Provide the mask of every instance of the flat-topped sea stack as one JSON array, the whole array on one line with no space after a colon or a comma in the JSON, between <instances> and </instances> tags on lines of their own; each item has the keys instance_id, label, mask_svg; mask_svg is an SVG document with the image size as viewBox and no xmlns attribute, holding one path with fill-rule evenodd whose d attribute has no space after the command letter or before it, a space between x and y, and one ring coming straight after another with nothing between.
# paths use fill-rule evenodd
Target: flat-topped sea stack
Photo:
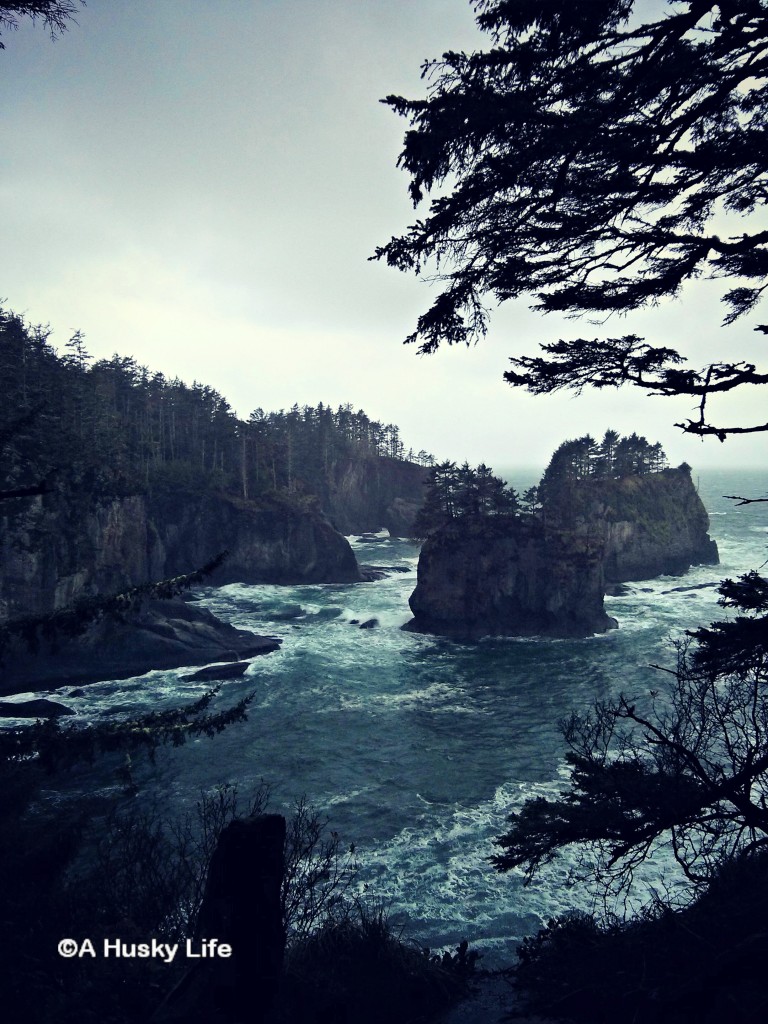
<instances>
[{"instance_id":1,"label":"flat-topped sea stack","mask_svg":"<svg viewBox=\"0 0 768 1024\"><path fill-rule=\"evenodd\" d=\"M611 583L650 579L660 575L679 575L695 564L718 564L719 556L716 542L709 537L709 518L691 477L690 469L686 465L648 475L632 476L596 482L582 481L585 490L593 489L597 506L595 513L605 519L607 531L605 559L606 582Z\"/></svg>"},{"instance_id":2,"label":"flat-topped sea stack","mask_svg":"<svg viewBox=\"0 0 768 1024\"><path fill-rule=\"evenodd\" d=\"M465 517L440 529L425 541L419 560L417 586L409 601L415 619L408 627L421 631L468 637L486 634L541 635L564 637L583 636L613 628L617 623L604 611L603 536L585 526L566 534L548 532L542 523L534 519L509 516Z\"/></svg>"}]
</instances>

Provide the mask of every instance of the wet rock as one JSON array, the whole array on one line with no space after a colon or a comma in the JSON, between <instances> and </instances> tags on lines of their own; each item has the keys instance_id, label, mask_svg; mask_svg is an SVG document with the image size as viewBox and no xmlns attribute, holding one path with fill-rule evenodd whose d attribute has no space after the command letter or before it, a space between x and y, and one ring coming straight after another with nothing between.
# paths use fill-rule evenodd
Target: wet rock
<instances>
[{"instance_id":1,"label":"wet rock","mask_svg":"<svg viewBox=\"0 0 768 1024\"><path fill-rule=\"evenodd\" d=\"M74 710L58 702L42 698L27 701L15 702L0 701L0 717L25 718L45 718L67 716L77 714Z\"/></svg>"},{"instance_id":2,"label":"wet rock","mask_svg":"<svg viewBox=\"0 0 768 1024\"><path fill-rule=\"evenodd\" d=\"M361 578L365 582L372 582L384 579L395 573L404 573L409 571L409 566L389 566L367 565L360 565Z\"/></svg>"},{"instance_id":3,"label":"wet rock","mask_svg":"<svg viewBox=\"0 0 768 1024\"><path fill-rule=\"evenodd\" d=\"M304 609L298 604L286 606L273 613L269 616L272 621L280 622L281 621L291 621L304 615Z\"/></svg>"},{"instance_id":4,"label":"wet rock","mask_svg":"<svg viewBox=\"0 0 768 1024\"><path fill-rule=\"evenodd\" d=\"M137 676L156 669L171 669L229 661L234 662L279 650L280 640L236 628L218 619L206 609L177 599L169 600L146 600L136 614L124 619L105 618L91 626L80 636L63 641L52 647L41 647L37 654L31 654L24 645L18 644L4 652L3 693L11 693L70 683L83 684Z\"/></svg>"},{"instance_id":5,"label":"wet rock","mask_svg":"<svg viewBox=\"0 0 768 1024\"><path fill-rule=\"evenodd\" d=\"M470 637L488 634L502 635L580 637L616 627L616 620L606 614L603 606L604 584L601 543L587 530L549 533L540 522L508 516L467 516L433 533L424 544L419 558L417 586L409 602L415 618L407 629L459 637Z\"/></svg>"},{"instance_id":6,"label":"wet rock","mask_svg":"<svg viewBox=\"0 0 768 1024\"><path fill-rule=\"evenodd\" d=\"M379 624L379 620L374 617L362 622L359 626L360 629L371 629L377 627Z\"/></svg>"},{"instance_id":7,"label":"wet rock","mask_svg":"<svg viewBox=\"0 0 768 1024\"><path fill-rule=\"evenodd\" d=\"M220 680L240 677L244 674L250 663L247 661L218 665L208 666L192 674L181 677L183 681Z\"/></svg>"},{"instance_id":8,"label":"wet rock","mask_svg":"<svg viewBox=\"0 0 768 1024\"><path fill-rule=\"evenodd\" d=\"M700 590L705 589L715 589L720 586L720 582L713 581L709 582L687 586L682 586L674 587L669 590L662 591L662 594L680 593Z\"/></svg>"}]
</instances>

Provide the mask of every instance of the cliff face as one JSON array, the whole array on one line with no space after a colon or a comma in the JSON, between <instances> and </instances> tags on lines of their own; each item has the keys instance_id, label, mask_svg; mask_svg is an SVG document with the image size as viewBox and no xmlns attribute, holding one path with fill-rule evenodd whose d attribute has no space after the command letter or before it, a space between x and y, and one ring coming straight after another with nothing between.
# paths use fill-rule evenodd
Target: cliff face
<instances>
[{"instance_id":1,"label":"cliff face","mask_svg":"<svg viewBox=\"0 0 768 1024\"><path fill-rule=\"evenodd\" d=\"M439 530L425 541L419 560L417 586L409 601L415 618L408 628L453 635L503 634L520 635L582 636L609 629L617 624L603 609L602 537L585 527L567 537L547 533L541 523L504 516L492 517L466 517Z\"/></svg>"},{"instance_id":2,"label":"cliff face","mask_svg":"<svg viewBox=\"0 0 768 1024\"><path fill-rule=\"evenodd\" d=\"M382 457L344 459L331 468L325 492L320 494L323 508L334 527L344 534L368 532L386 528L394 536L409 536L415 516L423 502L427 472L425 468L409 462Z\"/></svg>"},{"instance_id":3,"label":"cliff face","mask_svg":"<svg viewBox=\"0 0 768 1024\"><path fill-rule=\"evenodd\" d=\"M653 474L581 482L582 495L576 498L574 514L604 521L606 534L605 553L605 576L608 583L648 579L665 574L676 575L684 572L694 564L717 564L719 560L717 544L708 537L709 518L686 466Z\"/></svg>"},{"instance_id":4,"label":"cliff face","mask_svg":"<svg viewBox=\"0 0 768 1024\"><path fill-rule=\"evenodd\" d=\"M211 582L352 582L361 578L351 546L322 516L285 507L261 507L226 496L177 494L171 499L149 502L142 494L110 498L53 494L6 504L0 526L0 619L45 614L70 603L79 596L115 592L135 584L188 572L200 566L221 550L230 550L230 557Z\"/></svg>"},{"instance_id":5,"label":"cliff face","mask_svg":"<svg viewBox=\"0 0 768 1024\"><path fill-rule=\"evenodd\" d=\"M337 583L356 582L361 578L354 554L347 540L337 532L323 516L315 512L299 511L282 502L263 507L230 496L206 495L191 504L181 495L176 495L164 502L153 502L150 510L152 521L164 553L164 564L168 575L189 571L185 566L200 565L218 551L228 549L229 557L211 582L219 584L232 582L289 584L333 582Z\"/></svg>"}]
</instances>

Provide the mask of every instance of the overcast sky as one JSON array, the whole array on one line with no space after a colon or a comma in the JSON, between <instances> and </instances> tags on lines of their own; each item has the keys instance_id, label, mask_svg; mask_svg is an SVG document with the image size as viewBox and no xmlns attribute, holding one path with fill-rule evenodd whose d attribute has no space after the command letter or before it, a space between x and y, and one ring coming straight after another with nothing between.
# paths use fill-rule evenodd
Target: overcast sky
<instances>
[{"instance_id":1,"label":"overcast sky","mask_svg":"<svg viewBox=\"0 0 768 1024\"><path fill-rule=\"evenodd\" d=\"M0 215L4 236L0 260L0 298L33 323L49 323L60 350L75 329L83 330L91 356L131 355L154 370L216 387L240 415L305 404L350 402L378 420L399 423L405 444L443 458L495 465L544 464L560 440L589 432L598 436L609 426L662 441L673 463L762 465L766 454L765 436L706 442L684 436L671 424L694 414L689 400L654 399L629 390L536 398L512 389L501 380L509 355L536 352L537 341L631 331L683 350L697 366L712 357L750 358L765 366L766 339L752 331L755 322L768 322L768 310L724 330L721 309L707 283L696 284L678 302L600 327L531 314L523 303L500 309L484 344L421 357L401 343L429 302L429 286L367 259L374 249L413 220L405 175L395 168L406 124L377 101L387 93L421 96L420 64L448 49L484 45L467 0L125 0L90 0L68 32L52 44L41 26L7 34L1 56L3 157L0 166ZM713 418L728 424L766 419L758 392L711 404Z\"/></svg>"}]
</instances>

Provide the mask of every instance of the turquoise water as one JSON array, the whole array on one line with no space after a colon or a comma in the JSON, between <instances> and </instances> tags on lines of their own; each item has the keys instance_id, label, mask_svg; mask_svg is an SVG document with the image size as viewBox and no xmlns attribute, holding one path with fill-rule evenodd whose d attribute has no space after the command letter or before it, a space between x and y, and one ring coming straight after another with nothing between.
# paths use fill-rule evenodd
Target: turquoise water
<instances>
[{"instance_id":1,"label":"turquoise water","mask_svg":"<svg viewBox=\"0 0 768 1024\"><path fill-rule=\"evenodd\" d=\"M202 592L206 607L237 625L284 638L281 652L255 659L243 679L224 683L220 700L227 703L256 690L247 723L159 756L157 765L138 768L141 791L180 807L193 803L201 790L226 781L246 789L264 779L272 785L274 806L287 808L303 794L329 818L331 826L357 847L361 864L360 883L389 903L393 914L418 941L435 948L466 938L487 954L486 964L509 957L518 941L552 915L587 898L571 884L569 859L553 866L525 890L518 875L498 876L488 864L493 838L503 832L506 815L530 795L552 793L563 780L563 747L556 723L571 710L618 692L643 693L663 682L648 664L675 662L669 639L722 615L714 586L690 589L760 567L768 554L768 505L733 506L724 493L766 494L766 474L710 473L701 476L700 488L721 553L721 566L694 567L687 575L632 584L626 597L606 599L607 611L619 620L620 629L583 640L486 639L470 644L401 631L410 616L407 600L415 584L418 548L402 540L352 541L360 562L404 567L408 570L371 584L286 587L234 585ZM102 718L172 704L203 692L205 684L182 683L180 671L150 673L138 679L90 686L81 698L67 700L86 718ZM379 625L369 630L354 624L375 617Z\"/></svg>"}]
</instances>

